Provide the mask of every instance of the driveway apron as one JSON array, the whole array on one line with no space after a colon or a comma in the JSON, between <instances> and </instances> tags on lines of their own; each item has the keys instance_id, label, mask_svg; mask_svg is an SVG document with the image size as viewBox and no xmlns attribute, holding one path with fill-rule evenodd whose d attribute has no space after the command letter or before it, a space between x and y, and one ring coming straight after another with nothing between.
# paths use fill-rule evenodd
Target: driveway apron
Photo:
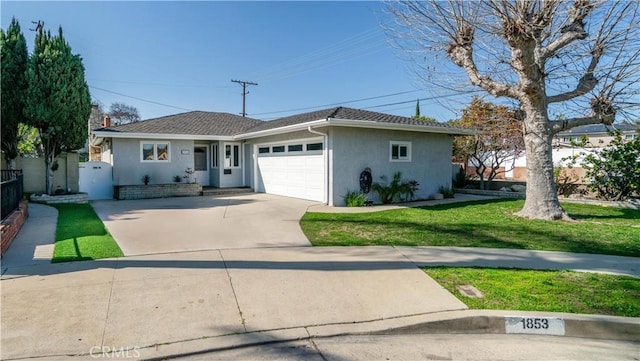
<instances>
[{"instance_id":1,"label":"driveway apron","mask_svg":"<svg viewBox=\"0 0 640 361\"><path fill-rule=\"evenodd\" d=\"M195 197L116 201L96 201L91 204L126 256L219 249L287 247L296 246L311 246L300 228L299 221L307 208L318 202L255 193L241 196L223 197Z\"/></svg>"}]
</instances>

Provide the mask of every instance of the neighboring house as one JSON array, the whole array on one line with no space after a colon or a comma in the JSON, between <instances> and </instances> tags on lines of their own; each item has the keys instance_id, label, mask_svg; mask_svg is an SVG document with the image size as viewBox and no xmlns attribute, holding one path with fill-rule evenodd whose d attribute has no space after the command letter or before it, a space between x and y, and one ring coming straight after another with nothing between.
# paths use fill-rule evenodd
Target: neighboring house
<instances>
[{"instance_id":1,"label":"neighboring house","mask_svg":"<svg viewBox=\"0 0 640 361\"><path fill-rule=\"evenodd\" d=\"M252 187L255 191L318 201L331 205L345 205L344 198L348 191L359 190L359 176L366 167L371 168L374 181L380 181L380 176L390 177L399 170L405 179L417 181L420 185L416 198L427 198L438 191L440 186L451 186L452 135L471 134L471 130L439 123L343 107L338 107L283 118L267 122L225 113L194 111L128 124L94 129L91 144L101 149L101 160L112 164L114 185L138 185L147 173L151 178L151 184L171 183L176 175L182 176L187 168L193 168L195 180L204 186L219 187Z\"/></svg>"},{"instance_id":2,"label":"neighboring house","mask_svg":"<svg viewBox=\"0 0 640 361\"><path fill-rule=\"evenodd\" d=\"M638 126L630 123L622 123L609 126L602 124L596 124L577 127L556 134L554 141L554 146L563 147L574 147L570 144L573 142L578 142L584 137L586 137L589 143L588 147L599 148L606 147L613 138L608 132L610 130L618 130L622 132L623 140L630 141L639 136L637 132Z\"/></svg>"},{"instance_id":3,"label":"neighboring house","mask_svg":"<svg viewBox=\"0 0 640 361\"><path fill-rule=\"evenodd\" d=\"M638 126L630 123L621 123L612 125L596 124L577 127L556 134L553 141L554 146L552 155L554 164L563 166L565 169L570 162L564 160L577 155L577 166L573 166L569 171L575 174L578 178L582 179L584 175L581 163L587 153L594 153L607 146L613 138L608 134L608 130L621 130L623 140L630 141L638 137ZM526 180L526 155L523 155L515 160L515 166L513 170L506 172L504 178L515 180ZM577 147L571 144L580 142L585 136L588 142L586 147Z\"/></svg>"}]
</instances>

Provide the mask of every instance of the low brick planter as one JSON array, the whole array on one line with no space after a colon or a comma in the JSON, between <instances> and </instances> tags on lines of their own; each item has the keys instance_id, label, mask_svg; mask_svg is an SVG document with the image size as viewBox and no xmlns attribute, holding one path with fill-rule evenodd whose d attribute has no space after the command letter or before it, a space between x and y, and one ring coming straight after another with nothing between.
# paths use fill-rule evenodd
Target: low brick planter
<instances>
[{"instance_id":1,"label":"low brick planter","mask_svg":"<svg viewBox=\"0 0 640 361\"><path fill-rule=\"evenodd\" d=\"M32 194L30 200L35 203L50 204L83 204L88 203L89 200L88 193L78 193L76 194L61 195L57 195L51 196L46 194L40 195Z\"/></svg>"},{"instance_id":2,"label":"low brick planter","mask_svg":"<svg viewBox=\"0 0 640 361\"><path fill-rule=\"evenodd\" d=\"M0 227L1 237L0 248L3 256L20 230L25 221L28 216L28 202L24 200L20 202L20 203L18 208L9 214L6 218L2 220Z\"/></svg>"},{"instance_id":3,"label":"low brick planter","mask_svg":"<svg viewBox=\"0 0 640 361\"><path fill-rule=\"evenodd\" d=\"M202 191L202 185L197 183L177 183L175 184L138 185L122 185L114 186L114 198L120 200L145 199L157 198L178 197L200 196Z\"/></svg>"}]
</instances>

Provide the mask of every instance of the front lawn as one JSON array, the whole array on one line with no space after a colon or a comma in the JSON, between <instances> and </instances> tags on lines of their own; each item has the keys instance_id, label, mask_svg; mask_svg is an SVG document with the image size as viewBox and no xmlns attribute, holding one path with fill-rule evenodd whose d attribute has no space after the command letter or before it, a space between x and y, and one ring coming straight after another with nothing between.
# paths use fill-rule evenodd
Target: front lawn
<instances>
[{"instance_id":1,"label":"front lawn","mask_svg":"<svg viewBox=\"0 0 640 361\"><path fill-rule=\"evenodd\" d=\"M502 269L454 268L424 268L426 273L444 287L455 295L471 309L488 309L559 312L610 315L632 317L640 317L640 279L632 277L562 271L542 271ZM462 295L455 286L472 285L484 294L484 298L471 298Z\"/></svg>"},{"instance_id":2,"label":"front lawn","mask_svg":"<svg viewBox=\"0 0 640 361\"><path fill-rule=\"evenodd\" d=\"M409 208L369 213L349 214L327 213L306 213L301 220L301 228L314 246L355 246L378 245L479 247L529 249L618 255L640 257L640 211L636 210L567 203L562 206L577 222L529 220L512 215L522 208L524 200L485 200L480 201L448 204L418 208Z\"/></svg>"},{"instance_id":3,"label":"front lawn","mask_svg":"<svg viewBox=\"0 0 640 361\"><path fill-rule=\"evenodd\" d=\"M89 204L64 204L55 206L58 210L58 219L54 252L52 263L118 257L122 257L123 254L116 242L111 236L100 219Z\"/></svg>"}]
</instances>

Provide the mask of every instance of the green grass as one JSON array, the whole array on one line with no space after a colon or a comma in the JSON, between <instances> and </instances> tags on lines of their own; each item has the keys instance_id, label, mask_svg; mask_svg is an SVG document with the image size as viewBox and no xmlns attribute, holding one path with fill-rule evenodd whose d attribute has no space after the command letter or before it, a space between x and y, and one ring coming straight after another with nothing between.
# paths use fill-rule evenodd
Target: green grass
<instances>
[{"instance_id":1,"label":"green grass","mask_svg":"<svg viewBox=\"0 0 640 361\"><path fill-rule=\"evenodd\" d=\"M424 271L444 287L455 295L471 309L487 309L541 311L610 315L632 317L640 317L640 279L631 277L561 271L545 271L498 269L458 268L425 268ZM472 285L484 294L484 298L472 298L464 296L455 288L459 285Z\"/></svg>"},{"instance_id":2,"label":"green grass","mask_svg":"<svg viewBox=\"0 0 640 361\"><path fill-rule=\"evenodd\" d=\"M530 220L512 215L523 207L523 200L492 200L449 204L418 208L410 208L360 214L306 213L301 220L301 228L314 246L355 246L378 245L482 247L562 251L631 256L640 257L640 211L636 210L567 203L562 206L577 222Z\"/></svg>"},{"instance_id":3,"label":"green grass","mask_svg":"<svg viewBox=\"0 0 640 361\"><path fill-rule=\"evenodd\" d=\"M52 263L86 260L90 260L103 258L122 257L123 254L118 245L106 229L102 222L89 204L66 204L62 205L54 205L59 211L54 252Z\"/></svg>"}]
</instances>

